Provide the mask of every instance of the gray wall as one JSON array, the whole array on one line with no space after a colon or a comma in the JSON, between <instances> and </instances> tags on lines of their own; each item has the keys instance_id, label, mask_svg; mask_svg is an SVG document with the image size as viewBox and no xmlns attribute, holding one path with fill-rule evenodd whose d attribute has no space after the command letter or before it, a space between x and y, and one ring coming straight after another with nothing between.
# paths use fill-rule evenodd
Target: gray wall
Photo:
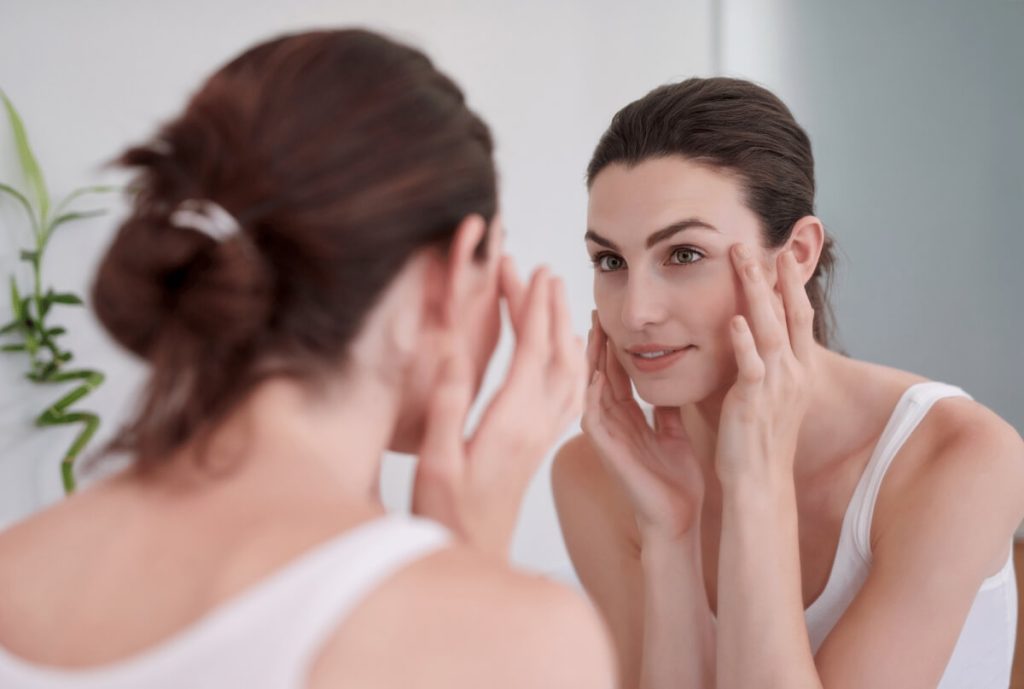
<instances>
[{"instance_id":1,"label":"gray wall","mask_svg":"<svg viewBox=\"0 0 1024 689\"><path fill-rule=\"evenodd\" d=\"M1024 431L1024 306L1024 273L1019 266L1024 253L1024 3L1019 0L936 1L922 0L844 2L812 0L722 1L722 68L727 73L749 77L777 91L809 131L816 155L819 189L818 212L840 244L842 264L834 298L843 346L852 356L902 368L960 386L1018 428Z\"/></svg>"}]
</instances>

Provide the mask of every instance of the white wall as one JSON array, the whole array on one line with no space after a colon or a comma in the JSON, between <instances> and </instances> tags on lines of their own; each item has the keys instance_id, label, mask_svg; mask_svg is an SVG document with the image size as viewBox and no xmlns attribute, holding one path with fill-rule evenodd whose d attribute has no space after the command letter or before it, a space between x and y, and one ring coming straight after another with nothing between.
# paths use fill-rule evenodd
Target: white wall
<instances>
[{"instance_id":1,"label":"white wall","mask_svg":"<svg viewBox=\"0 0 1024 689\"><path fill-rule=\"evenodd\" d=\"M63 193L78 185L114 178L97 170L99 164L148 134L161 119L171 116L204 76L249 44L281 32L315 26L356 24L380 29L423 48L461 84L496 135L509 249L524 270L544 261L567 278L576 329L583 335L589 323L591 270L582 243L585 219L584 169L590 152L615 110L660 83L710 71L712 64L712 0L647 0L639 5L601 0L490 2L467 0L414 1L328 0L180 0L174 3L134 0L0 0L0 84L21 111L52 189ZM0 355L0 527L61 497L57 463L74 430L32 430L31 419L55 397L20 380L21 358ZM81 361L106 371L110 381L84 405L104 414L103 441L123 417L141 377L141 368L112 347L86 312L68 311L62 319L73 333L68 341ZM529 568L571 578L553 510L545 467L528 494L514 548L514 559ZM72 225L55 239L48 261L48 278L62 288L85 292L98 258L115 225L112 218ZM0 278L14 268L16 251L28 238L12 204L0 201ZM389 505L406 505L411 465L409 459L393 457L385 465L384 494ZM16 180L9 130L0 118L0 181ZM485 392L495 389L510 348L506 338L485 384ZM5 298L0 298L0 322L11 313Z\"/></svg>"}]
</instances>

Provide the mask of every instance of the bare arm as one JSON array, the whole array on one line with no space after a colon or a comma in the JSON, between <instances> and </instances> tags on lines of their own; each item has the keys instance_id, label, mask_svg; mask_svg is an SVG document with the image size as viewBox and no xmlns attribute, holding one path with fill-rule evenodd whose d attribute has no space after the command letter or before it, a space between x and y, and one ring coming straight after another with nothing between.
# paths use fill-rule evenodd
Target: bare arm
<instances>
[{"instance_id":1,"label":"bare arm","mask_svg":"<svg viewBox=\"0 0 1024 689\"><path fill-rule=\"evenodd\" d=\"M871 572L865 584L812 659L799 599L799 559L792 498L783 491L738 490L723 516L720 597L720 669L724 687L823 687L827 689L926 689L938 685L981 583L1005 560L1014 529L1024 515L1024 449L1012 429L955 444L926 466L915 486L900 497L900 509L874 544Z\"/></svg>"},{"instance_id":2,"label":"bare arm","mask_svg":"<svg viewBox=\"0 0 1024 689\"><path fill-rule=\"evenodd\" d=\"M611 628L620 666L620 687L631 689L654 687L713 687L714 623L705 595L698 544L692 536L674 539L641 536L629 501L606 472L586 437L580 436L567 443L558 453L552 475L557 508L567 547L581 581Z\"/></svg>"},{"instance_id":3,"label":"bare arm","mask_svg":"<svg viewBox=\"0 0 1024 689\"><path fill-rule=\"evenodd\" d=\"M805 385L811 374L811 312L791 254L781 253L779 267L787 322L780 324L760 271L738 269L750 307L750 324L738 318L733 333L739 376L724 402L715 465L723 486L723 518L719 574L718 687L727 688L923 689L938 684L981 583L1006 555L1013 531L1024 514L1024 446L1015 430L977 404L962 412L966 418L943 419L947 431L923 454L922 470L901 489L898 509L889 514L874 546L872 567L867 580L814 659L808 640L800 592L800 568L792 462L796 433L806 405Z\"/></svg>"}]
</instances>

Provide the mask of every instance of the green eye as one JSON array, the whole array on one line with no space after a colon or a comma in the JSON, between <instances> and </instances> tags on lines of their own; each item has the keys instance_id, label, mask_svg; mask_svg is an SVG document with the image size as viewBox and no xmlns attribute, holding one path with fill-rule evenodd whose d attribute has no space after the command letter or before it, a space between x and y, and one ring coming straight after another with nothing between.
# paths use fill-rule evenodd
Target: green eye
<instances>
[{"instance_id":1,"label":"green eye","mask_svg":"<svg viewBox=\"0 0 1024 689\"><path fill-rule=\"evenodd\" d=\"M594 263L602 272L611 272L620 270L625 267L625 261L620 257L613 254L602 254L595 258Z\"/></svg>"},{"instance_id":2,"label":"green eye","mask_svg":"<svg viewBox=\"0 0 1024 689\"><path fill-rule=\"evenodd\" d=\"M689 248L679 248L672 251L670 259L670 263L677 264L691 264L702 260L703 256L698 252Z\"/></svg>"}]
</instances>

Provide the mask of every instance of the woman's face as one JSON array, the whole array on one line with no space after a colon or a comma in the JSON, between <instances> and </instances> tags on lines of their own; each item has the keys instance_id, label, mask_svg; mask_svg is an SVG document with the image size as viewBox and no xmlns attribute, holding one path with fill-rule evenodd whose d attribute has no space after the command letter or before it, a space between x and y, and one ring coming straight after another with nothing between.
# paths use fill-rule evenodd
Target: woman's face
<instances>
[{"instance_id":1,"label":"woman's face","mask_svg":"<svg viewBox=\"0 0 1024 689\"><path fill-rule=\"evenodd\" d=\"M739 181L731 175L676 156L647 160L633 167L615 163L600 171L590 187L586 247L594 262L594 294L599 320L616 355L634 383L641 398L655 406L680 406L712 396L733 383L736 369L729 332L730 317L747 309L729 254L731 245L745 243L764 258L758 217L743 203Z\"/></svg>"}]
</instances>

